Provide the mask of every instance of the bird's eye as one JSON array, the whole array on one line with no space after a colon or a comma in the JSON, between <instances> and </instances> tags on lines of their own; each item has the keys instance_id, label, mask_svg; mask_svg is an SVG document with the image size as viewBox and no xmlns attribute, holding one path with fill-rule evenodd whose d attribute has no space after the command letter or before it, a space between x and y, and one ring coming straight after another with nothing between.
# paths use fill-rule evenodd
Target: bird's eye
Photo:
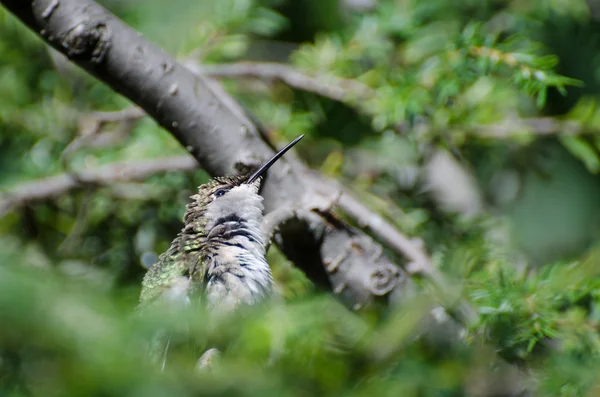
<instances>
[{"instance_id":1,"label":"bird's eye","mask_svg":"<svg viewBox=\"0 0 600 397\"><path fill-rule=\"evenodd\" d=\"M218 190L214 193L215 197L221 197L226 194L226 189L220 189Z\"/></svg>"}]
</instances>

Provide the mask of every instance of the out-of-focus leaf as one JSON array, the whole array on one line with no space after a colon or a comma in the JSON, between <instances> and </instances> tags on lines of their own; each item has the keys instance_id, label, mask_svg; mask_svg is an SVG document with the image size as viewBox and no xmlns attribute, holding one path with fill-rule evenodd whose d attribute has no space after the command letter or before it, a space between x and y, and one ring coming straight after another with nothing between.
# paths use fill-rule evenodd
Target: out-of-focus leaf
<instances>
[{"instance_id":1,"label":"out-of-focus leaf","mask_svg":"<svg viewBox=\"0 0 600 397\"><path fill-rule=\"evenodd\" d=\"M600 158L596 149L588 142L581 138L569 136L560 136L561 143L576 157L583 161L590 172L597 173L600 171Z\"/></svg>"}]
</instances>

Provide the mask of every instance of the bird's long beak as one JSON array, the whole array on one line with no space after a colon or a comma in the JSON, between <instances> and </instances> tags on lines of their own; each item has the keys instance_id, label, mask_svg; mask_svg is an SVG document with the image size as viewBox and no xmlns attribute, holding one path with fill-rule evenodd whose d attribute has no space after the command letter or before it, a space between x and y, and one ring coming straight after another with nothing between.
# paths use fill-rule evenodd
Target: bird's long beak
<instances>
[{"instance_id":1,"label":"bird's long beak","mask_svg":"<svg viewBox=\"0 0 600 397\"><path fill-rule=\"evenodd\" d=\"M304 133L287 145L277 153L269 160L250 176L245 183L247 184L251 184L261 176L280 158L291 148L304 137Z\"/></svg>"}]
</instances>

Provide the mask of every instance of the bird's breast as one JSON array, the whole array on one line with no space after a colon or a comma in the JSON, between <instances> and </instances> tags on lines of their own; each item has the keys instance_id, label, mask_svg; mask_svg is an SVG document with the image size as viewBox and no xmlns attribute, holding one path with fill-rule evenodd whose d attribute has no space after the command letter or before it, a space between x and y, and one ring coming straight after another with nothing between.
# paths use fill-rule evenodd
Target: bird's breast
<instances>
[{"instance_id":1,"label":"bird's breast","mask_svg":"<svg viewBox=\"0 0 600 397\"><path fill-rule=\"evenodd\" d=\"M208 258L206 273L206 296L209 309L221 312L227 312L235 309L242 305L253 305L268 297L271 293L273 282L270 270L264 256L264 250L260 251L238 246L224 246L216 248Z\"/></svg>"}]
</instances>

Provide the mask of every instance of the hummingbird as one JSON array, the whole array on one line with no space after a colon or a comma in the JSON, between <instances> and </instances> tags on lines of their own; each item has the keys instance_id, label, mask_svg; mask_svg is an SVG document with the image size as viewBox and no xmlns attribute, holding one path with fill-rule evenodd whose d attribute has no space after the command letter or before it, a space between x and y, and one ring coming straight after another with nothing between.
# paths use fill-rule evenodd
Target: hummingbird
<instances>
[{"instance_id":1,"label":"hummingbird","mask_svg":"<svg viewBox=\"0 0 600 397\"><path fill-rule=\"evenodd\" d=\"M143 310L157 304L177 305L183 307L191 304L197 298L205 305L209 313L224 313L231 312L244 305L255 305L271 296L274 282L266 257L266 244L262 233L263 211L263 198L258 194L265 172L292 147L305 136L301 135L278 152L255 171L249 174L215 178L198 188L198 193L192 196L186 208L183 228L168 248L148 270L142 281L139 309ZM155 359L167 352L169 338L164 334L152 343L165 353L151 352Z\"/></svg>"}]
</instances>

